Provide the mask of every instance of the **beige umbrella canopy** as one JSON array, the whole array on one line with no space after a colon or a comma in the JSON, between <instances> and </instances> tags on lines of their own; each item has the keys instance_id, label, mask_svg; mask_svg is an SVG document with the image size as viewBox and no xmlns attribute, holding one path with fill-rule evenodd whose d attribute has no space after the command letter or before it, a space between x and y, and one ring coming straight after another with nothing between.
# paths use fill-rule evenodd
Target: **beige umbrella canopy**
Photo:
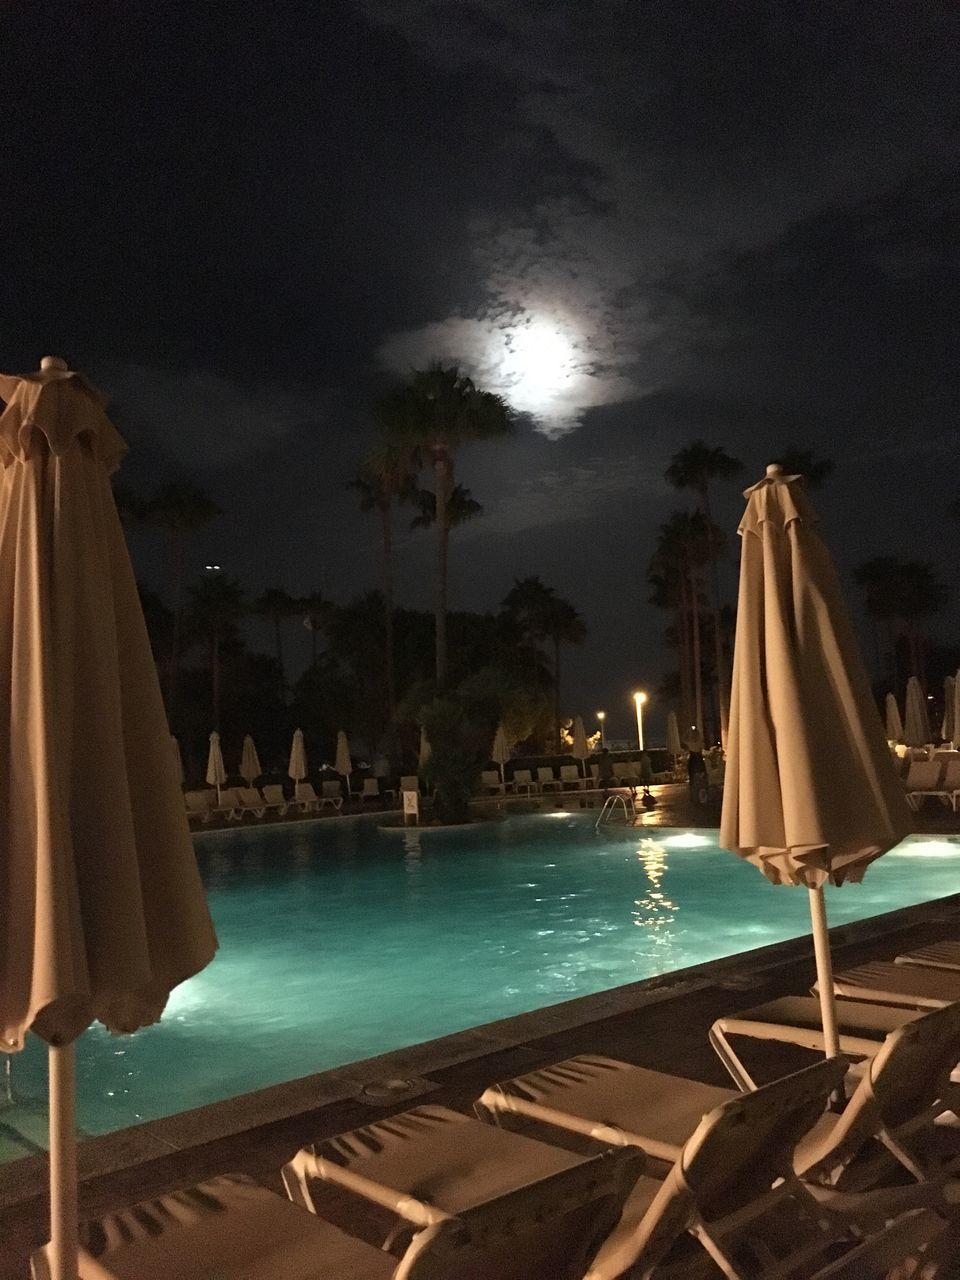
<instances>
[{"instance_id":1,"label":"beige umbrella canopy","mask_svg":"<svg viewBox=\"0 0 960 1280\"><path fill-rule=\"evenodd\" d=\"M350 799L350 777L352 773L352 762L349 741L345 730L340 730L337 735L334 770L343 777L346 785L347 798Z\"/></svg>"},{"instance_id":2,"label":"beige umbrella canopy","mask_svg":"<svg viewBox=\"0 0 960 1280\"><path fill-rule=\"evenodd\" d=\"M184 772L179 742L175 736L171 735L170 739L174 760L177 777L181 788L184 784Z\"/></svg>"},{"instance_id":3,"label":"beige umbrella canopy","mask_svg":"<svg viewBox=\"0 0 960 1280\"><path fill-rule=\"evenodd\" d=\"M421 728L418 765L419 769L423 769L429 760L432 753L431 745L425 728Z\"/></svg>"},{"instance_id":4,"label":"beige umbrella canopy","mask_svg":"<svg viewBox=\"0 0 960 1280\"><path fill-rule=\"evenodd\" d=\"M39 375L0 377L0 396L8 405L0 419L0 677L9 695L0 700L0 774L7 782L0 823L0 1048L17 1051L31 1029L51 1045L51 1243L45 1254L54 1280L77 1276L76 1173L73 1040L97 1018L113 1032L131 1032L160 1018L172 987L204 968L217 946L197 870L153 658L108 475L126 451L96 392L61 362L46 358Z\"/></svg>"},{"instance_id":5,"label":"beige umbrella canopy","mask_svg":"<svg viewBox=\"0 0 960 1280\"><path fill-rule=\"evenodd\" d=\"M721 845L754 863L773 883L806 885L810 891L825 1037L830 1053L838 1050L822 884L861 880L869 863L899 842L910 830L909 816L864 669L837 576L798 477L785 477L775 465L761 483L746 491L747 507L741 526L741 569L733 673L730 727L720 837Z\"/></svg>"},{"instance_id":6,"label":"beige umbrella canopy","mask_svg":"<svg viewBox=\"0 0 960 1280\"><path fill-rule=\"evenodd\" d=\"M303 732L298 727L293 735L288 766L288 776L294 781L296 794L298 784L306 778L308 773L307 762Z\"/></svg>"},{"instance_id":7,"label":"beige umbrella canopy","mask_svg":"<svg viewBox=\"0 0 960 1280\"><path fill-rule=\"evenodd\" d=\"M205 778L208 785L216 787L219 804L221 788L226 784L227 778L219 734L216 730L209 735L209 745L207 766Z\"/></svg>"},{"instance_id":8,"label":"beige umbrella canopy","mask_svg":"<svg viewBox=\"0 0 960 1280\"><path fill-rule=\"evenodd\" d=\"M490 759L499 767L501 785L504 781L504 767L511 757L510 747L508 742L503 724L499 723L492 743Z\"/></svg>"},{"instance_id":9,"label":"beige umbrella canopy","mask_svg":"<svg viewBox=\"0 0 960 1280\"><path fill-rule=\"evenodd\" d=\"M580 762L584 773L586 772L585 763L591 753L587 738L583 721L581 716L577 715L574 719L572 727L572 746L571 755Z\"/></svg>"},{"instance_id":10,"label":"beige umbrella canopy","mask_svg":"<svg viewBox=\"0 0 960 1280\"><path fill-rule=\"evenodd\" d=\"M907 681L906 692L904 724L904 740L907 745L917 747L924 746L932 741L932 737L926 700L919 679L912 675Z\"/></svg>"},{"instance_id":11,"label":"beige umbrella canopy","mask_svg":"<svg viewBox=\"0 0 960 1280\"><path fill-rule=\"evenodd\" d=\"M903 726L897 702L894 693L887 693L885 700L885 722L886 734L888 742L900 742L903 738Z\"/></svg>"},{"instance_id":12,"label":"beige umbrella canopy","mask_svg":"<svg viewBox=\"0 0 960 1280\"><path fill-rule=\"evenodd\" d=\"M248 786L253 786L255 779L261 776L262 770L255 744L251 735L247 734L243 740L239 773Z\"/></svg>"}]
</instances>

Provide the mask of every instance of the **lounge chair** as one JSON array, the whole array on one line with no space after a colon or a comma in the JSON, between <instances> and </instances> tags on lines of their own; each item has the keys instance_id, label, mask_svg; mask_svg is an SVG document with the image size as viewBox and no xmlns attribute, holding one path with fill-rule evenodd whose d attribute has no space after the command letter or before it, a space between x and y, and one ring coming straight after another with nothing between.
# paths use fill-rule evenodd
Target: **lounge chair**
<instances>
[{"instance_id":1,"label":"lounge chair","mask_svg":"<svg viewBox=\"0 0 960 1280\"><path fill-rule=\"evenodd\" d=\"M515 794L519 794L521 790L525 790L528 795L539 789L537 784L533 779L531 771L527 769L518 769L514 771L512 785Z\"/></svg>"},{"instance_id":2,"label":"lounge chair","mask_svg":"<svg viewBox=\"0 0 960 1280\"><path fill-rule=\"evenodd\" d=\"M867 963L834 975L834 991L839 998L920 1009L937 1009L960 1000L960 974L941 969L879 961Z\"/></svg>"},{"instance_id":3,"label":"lounge chair","mask_svg":"<svg viewBox=\"0 0 960 1280\"><path fill-rule=\"evenodd\" d=\"M894 963L960 972L960 941L948 941L928 945L896 957Z\"/></svg>"},{"instance_id":4,"label":"lounge chair","mask_svg":"<svg viewBox=\"0 0 960 1280\"><path fill-rule=\"evenodd\" d=\"M284 794L282 785L278 784L267 784L262 789L263 796L268 808L272 808L276 810L279 816L283 816L286 812L288 807L288 802Z\"/></svg>"},{"instance_id":5,"label":"lounge chair","mask_svg":"<svg viewBox=\"0 0 960 1280\"><path fill-rule=\"evenodd\" d=\"M517 1134L508 1133L440 1106L423 1106L301 1150L282 1171L289 1197L296 1205L316 1210L315 1191L320 1183L334 1184L338 1192L354 1193L395 1215L383 1248L396 1253L406 1249L413 1228L452 1216L490 1250L484 1265L449 1264L429 1274L437 1280L451 1280L463 1276L502 1280L580 1280L601 1242L615 1226L624 1203L643 1170L643 1155L635 1150L608 1151L589 1159Z\"/></svg>"},{"instance_id":6,"label":"lounge chair","mask_svg":"<svg viewBox=\"0 0 960 1280\"><path fill-rule=\"evenodd\" d=\"M942 790L949 795L951 805L956 813L958 799L960 795L960 756L954 755L947 758L943 777L940 784Z\"/></svg>"},{"instance_id":7,"label":"lounge chair","mask_svg":"<svg viewBox=\"0 0 960 1280\"><path fill-rule=\"evenodd\" d=\"M361 806L365 800L370 799L374 800L378 802L382 802L384 798L380 790L379 780L374 777L365 777L362 783L362 789L359 795Z\"/></svg>"},{"instance_id":8,"label":"lounge chair","mask_svg":"<svg viewBox=\"0 0 960 1280\"><path fill-rule=\"evenodd\" d=\"M302 781L295 784L295 793L294 802L298 804L301 812L305 814L313 812L319 812L321 805L321 798L316 792L312 784L307 781Z\"/></svg>"},{"instance_id":9,"label":"lounge chair","mask_svg":"<svg viewBox=\"0 0 960 1280\"><path fill-rule=\"evenodd\" d=\"M216 794L211 790L194 790L185 792L184 796L188 819L198 819L203 823L208 823L213 816L214 805L216 800Z\"/></svg>"},{"instance_id":10,"label":"lounge chair","mask_svg":"<svg viewBox=\"0 0 960 1280\"><path fill-rule=\"evenodd\" d=\"M952 796L941 787L941 777L944 771L944 766L941 761L933 759L911 760L905 784L907 804L915 810L919 809L923 799L928 796L937 798L953 807Z\"/></svg>"},{"instance_id":11,"label":"lounge chair","mask_svg":"<svg viewBox=\"0 0 960 1280\"><path fill-rule=\"evenodd\" d=\"M244 806L238 790L234 788L221 788L218 802L213 806L212 813L224 817L230 821L240 821L242 817Z\"/></svg>"},{"instance_id":12,"label":"lounge chair","mask_svg":"<svg viewBox=\"0 0 960 1280\"><path fill-rule=\"evenodd\" d=\"M548 766L540 766L537 770L537 783L539 791L543 793L549 788L561 789L561 784L560 780L556 778L552 767Z\"/></svg>"},{"instance_id":13,"label":"lounge chair","mask_svg":"<svg viewBox=\"0 0 960 1280\"><path fill-rule=\"evenodd\" d=\"M481 774L480 786L482 791L500 793L504 790L498 770L484 770Z\"/></svg>"},{"instance_id":14,"label":"lounge chair","mask_svg":"<svg viewBox=\"0 0 960 1280\"><path fill-rule=\"evenodd\" d=\"M261 792L254 786L237 789L242 803L241 817L244 813L251 813L258 819L262 818L267 810L267 805Z\"/></svg>"},{"instance_id":15,"label":"lounge chair","mask_svg":"<svg viewBox=\"0 0 960 1280\"><path fill-rule=\"evenodd\" d=\"M717 1273L710 1260L731 1280L777 1275L778 1280L824 1280L828 1277L880 1277L921 1244L938 1241L948 1229L944 1216L925 1210L906 1211L864 1243L852 1219L820 1204L794 1172L794 1156L799 1144L824 1113L829 1098L844 1079L843 1059L825 1060L748 1094L733 1093L601 1058L581 1057L487 1090L476 1105L497 1120L539 1121L599 1142L637 1146L671 1166L662 1183L644 1176L628 1199L620 1224L601 1248L585 1280L609 1280L620 1275L685 1278ZM880 1220L896 1213L885 1204Z\"/></svg>"},{"instance_id":16,"label":"lounge chair","mask_svg":"<svg viewBox=\"0 0 960 1280\"><path fill-rule=\"evenodd\" d=\"M571 786L577 789L583 789L586 784L586 779L581 776L577 765L562 765L560 768L560 789L565 789Z\"/></svg>"},{"instance_id":17,"label":"lounge chair","mask_svg":"<svg viewBox=\"0 0 960 1280\"><path fill-rule=\"evenodd\" d=\"M229 1175L111 1214L85 1228L79 1280L450 1280L458 1276L506 1280L578 1280L601 1240L617 1221L626 1195L636 1179L642 1159L636 1152L618 1151L594 1159L574 1160L573 1167L484 1202L457 1218L407 1194L401 1209L412 1227L400 1260L243 1176ZM46 1250L34 1257L36 1280L49 1280ZM370 1183L359 1190L376 1204L381 1203L380 1188Z\"/></svg>"},{"instance_id":18,"label":"lounge chair","mask_svg":"<svg viewBox=\"0 0 960 1280\"><path fill-rule=\"evenodd\" d=\"M750 1091L757 1088L757 1083L731 1042L735 1038L788 1044L822 1053L825 1049L820 1001L812 997L784 997L716 1020L709 1031L710 1042L739 1090ZM837 1003L838 1028L841 1051L846 1057L863 1059L874 1056L890 1032L923 1015L918 1011L846 1000Z\"/></svg>"},{"instance_id":19,"label":"lounge chair","mask_svg":"<svg viewBox=\"0 0 960 1280\"><path fill-rule=\"evenodd\" d=\"M343 793L339 782L320 782L320 808L327 804L339 812L343 807Z\"/></svg>"},{"instance_id":20,"label":"lounge chair","mask_svg":"<svg viewBox=\"0 0 960 1280\"><path fill-rule=\"evenodd\" d=\"M614 774L617 781L621 786L635 786L639 784L640 780L640 770L639 763L631 761L618 762L614 766Z\"/></svg>"},{"instance_id":21,"label":"lounge chair","mask_svg":"<svg viewBox=\"0 0 960 1280\"><path fill-rule=\"evenodd\" d=\"M416 792L419 796L421 793L419 775L405 775L400 778L400 788L401 793L407 791Z\"/></svg>"}]
</instances>

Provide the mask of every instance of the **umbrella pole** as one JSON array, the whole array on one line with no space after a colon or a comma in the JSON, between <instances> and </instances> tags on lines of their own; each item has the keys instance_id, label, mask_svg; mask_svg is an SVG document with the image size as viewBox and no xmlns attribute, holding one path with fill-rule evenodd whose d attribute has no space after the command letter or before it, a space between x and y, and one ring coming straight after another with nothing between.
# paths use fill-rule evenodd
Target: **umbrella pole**
<instances>
[{"instance_id":1,"label":"umbrella pole","mask_svg":"<svg viewBox=\"0 0 960 1280\"><path fill-rule=\"evenodd\" d=\"M836 1057L840 1051L837 1023L832 961L830 949L824 895L822 886L808 888L809 896L822 1024L826 1057Z\"/></svg>"},{"instance_id":2,"label":"umbrella pole","mask_svg":"<svg viewBox=\"0 0 960 1280\"><path fill-rule=\"evenodd\" d=\"M77 1160L75 1101L75 1050L72 1042L66 1045L49 1047L48 1056L49 1067L50 1127L51 1280L75 1280L78 1275L79 1234L78 1229Z\"/></svg>"}]
</instances>

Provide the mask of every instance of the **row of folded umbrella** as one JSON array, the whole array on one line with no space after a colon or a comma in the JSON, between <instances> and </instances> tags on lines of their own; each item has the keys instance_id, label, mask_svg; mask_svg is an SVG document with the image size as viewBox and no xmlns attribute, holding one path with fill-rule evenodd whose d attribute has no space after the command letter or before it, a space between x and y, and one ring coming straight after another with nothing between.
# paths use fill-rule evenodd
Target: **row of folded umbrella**
<instances>
[{"instance_id":1,"label":"row of folded umbrella","mask_svg":"<svg viewBox=\"0 0 960 1280\"><path fill-rule=\"evenodd\" d=\"M893 693L887 693L885 701L885 726L888 741L914 747L925 746L935 741L928 711L930 698L924 695L923 688L917 676L911 676L908 680L905 693L904 712L902 718L897 700ZM947 676L944 682L943 714L940 726L939 738L944 742L949 742L956 746L960 740L960 670L955 676Z\"/></svg>"}]
</instances>

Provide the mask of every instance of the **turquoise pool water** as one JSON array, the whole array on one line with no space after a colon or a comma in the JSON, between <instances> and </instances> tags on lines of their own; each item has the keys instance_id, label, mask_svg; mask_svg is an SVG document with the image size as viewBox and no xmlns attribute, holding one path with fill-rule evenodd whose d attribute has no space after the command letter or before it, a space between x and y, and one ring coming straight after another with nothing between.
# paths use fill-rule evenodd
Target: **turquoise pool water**
<instances>
[{"instance_id":1,"label":"turquoise pool water","mask_svg":"<svg viewBox=\"0 0 960 1280\"><path fill-rule=\"evenodd\" d=\"M770 886L756 870L716 847L716 832L610 828L594 834L595 813L554 811L485 824L465 833L427 834L419 841L379 833L370 821L227 831L198 837L197 849L222 947L209 969L173 993L163 1023L122 1039L93 1028L78 1043L78 1122L87 1133L105 1132L493 1020L801 934L809 930L805 892ZM863 885L828 891L828 918L838 924L955 892L960 888L960 838L913 837L872 867ZM0 1134L21 1115L41 1114L45 1084L45 1049L35 1040L13 1063L13 1086L22 1105L0 1111Z\"/></svg>"}]
</instances>

